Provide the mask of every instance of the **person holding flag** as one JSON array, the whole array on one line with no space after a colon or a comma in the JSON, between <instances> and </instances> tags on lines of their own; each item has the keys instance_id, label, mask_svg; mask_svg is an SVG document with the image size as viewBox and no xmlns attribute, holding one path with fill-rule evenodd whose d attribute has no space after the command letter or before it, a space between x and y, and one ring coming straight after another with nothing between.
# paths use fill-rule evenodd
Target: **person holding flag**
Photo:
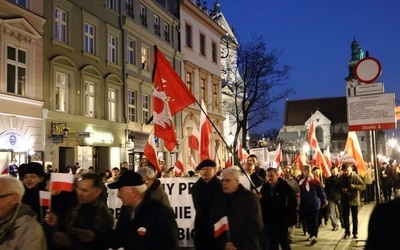
<instances>
[{"instance_id":1,"label":"person holding flag","mask_svg":"<svg viewBox=\"0 0 400 250\"><path fill-rule=\"evenodd\" d=\"M215 227L215 238L218 249L232 250L239 249L243 249L262 250L262 229L263 229L260 203L257 197L250 191L244 188L242 184L239 181L241 173L239 169L233 167L231 168L227 168L222 171L222 180L221 178L223 192L214 198L211 209L211 220ZM229 222L229 226L225 226L227 221Z\"/></svg>"},{"instance_id":2,"label":"person holding flag","mask_svg":"<svg viewBox=\"0 0 400 250\"><path fill-rule=\"evenodd\" d=\"M103 200L99 199L103 189L103 182L99 175L95 173L84 173L77 183L77 191L76 189L78 203L67 215L65 228L59 228L58 219L57 215L50 210L46 215L45 220L48 226L52 227L54 231L50 235L52 238L51 244L57 247L64 247L68 249L108 249L109 241L108 243L109 237L107 237L111 231L114 224L114 219ZM53 183L52 187L64 187L68 186L58 182L57 186Z\"/></svg>"},{"instance_id":3,"label":"person holding flag","mask_svg":"<svg viewBox=\"0 0 400 250\"><path fill-rule=\"evenodd\" d=\"M212 250L217 249L214 240L213 224L211 222L210 214L215 197L222 193L222 186L219 180L216 176L217 171L215 162L210 159L205 159L197 166L196 170L199 171L201 176L196 183L192 186L191 191L194 207L196 211L194 226L195 235L194 240L194 244L197 250Z\"/></svg>"}]
</instances>

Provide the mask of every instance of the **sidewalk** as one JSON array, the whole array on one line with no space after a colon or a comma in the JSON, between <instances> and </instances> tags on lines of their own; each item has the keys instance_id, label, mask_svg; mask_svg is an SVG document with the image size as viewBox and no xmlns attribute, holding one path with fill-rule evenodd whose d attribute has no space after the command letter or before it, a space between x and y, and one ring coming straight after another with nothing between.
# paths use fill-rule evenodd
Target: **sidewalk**
<instances>
[{"instance_id":1,"label":"sidewalk","mask_svg":"<svg viewBox=\"0 0 400 250\"><path fill-rule=\"evenodd\" d=\"M354 240L351 235L348 239L343 239L344 233L344 229L341 228L337 231L331 231L332 228L329 220L328 225L324 225L319 228L319 233L318 237L317 242L314 246L309 246L309 241L306 240L308 236L303 236L303 232L301 228L296 228L294 242L290 245L293 250L297 249L299 250L303 249L312 250L341 250L360 249L364 249L365 244L368 236L368 225L370 216L376 204L374 203L370 203L361 207L358 214L359 224L358 240ZM349 227L352 228L352 225Z\"/></svg>"}]
</instances>

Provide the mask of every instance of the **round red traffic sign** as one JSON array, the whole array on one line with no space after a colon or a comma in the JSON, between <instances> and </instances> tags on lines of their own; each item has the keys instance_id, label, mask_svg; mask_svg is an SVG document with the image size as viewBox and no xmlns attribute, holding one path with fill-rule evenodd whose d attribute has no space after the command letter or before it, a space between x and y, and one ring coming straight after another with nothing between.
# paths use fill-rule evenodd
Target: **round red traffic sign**
<instances>
[{"instance_id":1,"label":"round red traffic sign","mask_svg":"<svg viewBox=\"0 0 400 250\"><path fill-rule=\"evenodd\" d=\"M356 65L354 69L354 74L355 76L360 82L365 83L371 83L375 81L381 74L382 72L382 68L380 62L375 58L371 57L367 57L359 61Z\"/></svg>"}]
</instances>

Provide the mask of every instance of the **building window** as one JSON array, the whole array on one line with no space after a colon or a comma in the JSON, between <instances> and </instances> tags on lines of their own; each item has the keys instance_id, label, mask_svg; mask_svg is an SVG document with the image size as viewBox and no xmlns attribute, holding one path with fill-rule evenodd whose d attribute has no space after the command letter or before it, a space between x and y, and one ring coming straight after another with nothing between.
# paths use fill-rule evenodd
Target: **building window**
<instances>
[{"instance_id":1,"label":"building window","mask_svg":"<svg viewBox=\"0 0 400 250\"><path fill-rule=\"evenodd\" d=\"M127 12L126 14L131 17L134 18L134 11L133 4L133 0L126 0L126 12Z\"/></svg>"},{"instance_id":2,"label":"building window","mask_svg":"<svg viewBox=\"0 0 400 250\"><path fill-rule=\"evenodd\" d=\"M90 25L89 23L85 23L84 26L84 51L90 54L94 55L95 53L95 30L94 26Z\"/></svg>"},{"instance_id":3,"label":"building window","mask_svg":"<svg viewBox=\"0 0 400 250\"><path fill-rule=\"evenodd\" d=\"M127 44L127 61L129 64L133 64L136 65L136 42L132 40L128 39Z\"/></svg>"},{"instance_id":4,"label":"building window","mask_svg":"<svg viewBox=\"0 0 400 250\"><path fill-rule=\"evenodd\" d=\"M57 111L66 112L68 111L68 85L69 79L68 75L60 72L56 72L56 81L55 88L56 86L55 95L55 108Z\"/></svg>"},{"instance_id":5,"label":"building window","mask_svg":"<svg viewBox=\"0 0 400 250\"><path fill-rule=\"evenodd\" d=\"M140 20L142 25L146 27L147 27L147 8L145 6L141 5L140 6Z\"/></svg>"},{"instance_id":6,"label":"building window","mask_svg":"<svg viewBox=\"0 0 400 250\"><path fill-rule=\"evenodd\" d=\"M144 70L149 71L149 49L145 47L142 47L141 50L141 57L142 69Z\"/></svg>"},{"instance_id":7,"label":"building window","mask_svg":"<svg viewBox=\"0 0 400 250\"><path fill-rule=\"evenodd\" d=\"M206 52L205 35L201 33L200 34L200 42L199 40L200 46L200 53L202 56L206 56Z\"/></svg>"},{"instance_id":8,"label":"building window","mask_svg":"<svg viewBox=\"0 0 400 250\"><path fill-rule=\"evenodd\" d=\"M55 8L55 15L54 38L59 41L65 43L67 43L67 13L64 11L58 8Z\"/></svg>"},{"instance_id":9,"label":"building window","mask_svg":"<svg viewBox=\"0 0 400 250\"><path fill-rule=\"evenodd\" d=\"M112 10L116 11L116 0L107 0L107 8L108 8Z\"/></svg>"},{"instance_id":10,"label":"building window","mask_svg":"<svg viewBox=\"0 0 400 250\"><path fill-rule=\"evenodd\" d=\"M166 42L170 42L170 28L169 24L164 22L164 37Z\"/></svg>"},{"instance_id":11,"label":"building window","mask_svg":"<svg viewBox=\"0 0 400 250\"><path fill-rule=\"evenodd\" d=\"M213 106L216 107L219 105L219 90L218 85L219 84L215 83L213 85Z\"/></svg>"},{"instance_id":12,"label":"building window","mask_svg":"<svg viewBox=\"0 0 400 250\"><path fill-rule=\"evenodd\" d=\"M154 16L154 33L159 36L160 36L160 21L159 16L155 15Z\"/></svg>"},{"instance_id":13,"label":"building window","mask_svg":"<svg viewBox=\"0 0 400 250\"><path fill-rule=\"evenodd\" d=\"M192 43L192 26L188 24L186 24L185 28L186 38L185 36L186 42L186 47L191 48L193 48Z\"/></svg>"},{"instance_id":14,"label":"building window","mask_svg":"<svg viewBox=\"0 0 400 250\"><path fill-rule=\"evenodd\" d=\"M92 82L86 81L85 86L85 116L90 117L94 117L95 109L95 84Z\"/></svg>"},{"instance_id":15,"label":"building window","mask_svg":"<svg viewBox=\"0 0 400 250\"><path fill-rule=\"evenodd\" d=\"M116 90L111 88L108 91L108 115L109 121L116 121L116 111L117 109Z\"/></svg>"},{"instance_id":16,"label":"building window","mask_svg":"<svg viewBox=\"0 0 400 250\"><path fill-rule=\"evenodd\" d=\"M150 116L150 96L146 94L143 94L142 97L142 120L143 124L147 124L149 120Z\"/></svg>"},{"instance_id":17,"label":"building window","mask_svg":"<svg viewBox=\"0 0 400 250\"><path fill-rule=\"evenodd\" d=\"M113 35L108 35L108 61L115 64L117 63L117 41L116 37L112 36Z\"/></svg>"},{"instance_id":18,"label":"building window","mask_svg":"<svg viewBox=\"0 0 400 250\"><path fill-rule=\"evenodd\" d=\"M129 117L129 121L133 122L137 122L136 109L137 98L137 94L136 91L130 90L128 92L128 107Z\"/></svg>"},{"instance_id":19,"label":"building window","mask_svg":"<svg viewBox=\"0 0 400 250\"><path fill-rule=\"evenodd\" d=\"M190 72L186 72L186 82L187 86L191 93L193 93L193 74Z\"/></svg>"},{"instance_id":20,"label":"building window","mask_svg":"<svg viewBox=\"0 0 400 250\"><path fill-rule=\"evenodd\" d=\"M212 42L212 62L217 63L217 44L214 42Z\"/></svg>"},{"instance_id":21,"label":"building window","mask_svg":"<svg viewBox=\"0 0 400 250\"><path fill-rule=\"evenodd\" d=\"M28 1L30 0L9 0L9 1L18 5L25 8L28 8Z\"/></svg>"},{"instance_id":22,"label":"building window","mask_svg":"<svg viewBox=\"0 0 400 250\"><path fill-rule=\"evenodd\" d=\"M205 100L203 101L206 102L207 102L206 95L206 80L203 78L201 78L200 81L200 95L201 99Z\"/></svg>"},{"instance_id":23,"label":"building window","mask_svg":"<svg viewBox=\"0 0 400 250\"><path fill-rule=\"evenodd\" d=\"M323 129L320 127L316 127L315 130L316 138L319 143L322 142L323 142L323 137L324 137L323 133Z\"/></svg>"},{"instance_id":24,"label":"building window","mask_svg":"<svg viewBox=\"0 0 400 250\"><path fill-rule=\"evenodd\" d=\"M16 94L21 95L25 95L27 70L26 64L27 58L27 52L23 50L10 46L7 46L7 92Z\"/></svg>"}]
</instances>

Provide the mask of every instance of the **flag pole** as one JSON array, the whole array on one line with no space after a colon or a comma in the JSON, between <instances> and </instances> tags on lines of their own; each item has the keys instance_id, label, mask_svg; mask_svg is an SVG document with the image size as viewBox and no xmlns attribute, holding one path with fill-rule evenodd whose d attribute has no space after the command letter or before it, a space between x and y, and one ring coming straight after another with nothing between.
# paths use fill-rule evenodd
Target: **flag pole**
<instances>
[{"instance_id":1,"label":"flag pole","mask_svg":"<svg viewBox=\"0 0 400 250\"><path fill-rule=\"evenodd\" d=\"M203 112L217 133L228 150L232 155L234 159L234 162L239 162L239 164L238 166L242 172L246 177L250 183L250 184L257 194L259 194L259 192L256 187L252 180L251 180L250 176L247 175L243 167L241 166L240 161L240 160L237 155L235 155L232 149L225 140L221 133L219 131L216 126L212 121L208 114L207 113L201 106L201 105L197 99L196 98L196 102L200 108L201 112Z\"/></svg>"}]
</instances>

